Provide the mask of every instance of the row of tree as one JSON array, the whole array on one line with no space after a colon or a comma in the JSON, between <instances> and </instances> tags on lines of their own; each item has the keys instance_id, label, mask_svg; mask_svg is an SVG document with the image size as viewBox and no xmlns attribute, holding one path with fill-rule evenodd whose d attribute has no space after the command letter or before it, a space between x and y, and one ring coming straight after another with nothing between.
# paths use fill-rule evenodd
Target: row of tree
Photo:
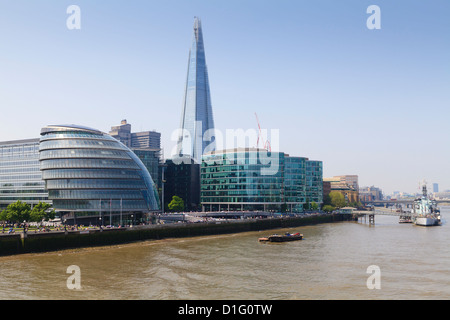
<instances>
[{"instance_id":1,"label":"row of tree","mask_svg":"<svg viewBox=\"0 0 450 320\"><path fill-rule=\"evenodd\" d=\"M347 206L356 207L361 207L362 205L360 202L352 203L347 202L343 194L337 191L331 191L324 199L324 204L322 208L323 211L329 212L333 211L338 208L346 207Z\"/></svg>"},{"instance_id":2,"label":"row of tree","mask_svg":"<svg viewBox=\"0 0 450 320\"><path fill-rule=\"evenodd\" d=\"M29 204L24 202L18 201L11 204L4 210L0 212L0 221L13 223L32 222L37 222L48 221L55 218L55 211L52 209L50 204L44 202L40 202L32 208Z\"/></svg>"},{"instance_id":3,"label":"row of tree","mask_svg":"<svg viewBox=\"0 0 450 320\"><path fill-rule=\"evenodd\" d=\"M338 208L341 208L346 206L359 207L361 206L361 203L348 203L342 193L336 191L332 191L324 198L324 202L322 210L327 212L331 212ZM168 205L169 211L175 212L179 212L184 210L184 203L183 199L177 196L173 196L171 201ZM304 206L304 210L319 210L319 205L315 202L310 202L308 198ZM281 212L288 212L288 207L286 203L281 205Z\"/></svg>"}]
</instances>

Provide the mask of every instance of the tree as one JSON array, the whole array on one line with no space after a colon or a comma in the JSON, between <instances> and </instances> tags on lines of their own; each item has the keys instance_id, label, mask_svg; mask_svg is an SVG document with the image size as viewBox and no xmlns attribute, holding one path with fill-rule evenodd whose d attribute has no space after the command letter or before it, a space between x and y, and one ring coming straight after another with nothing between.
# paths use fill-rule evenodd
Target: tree
<instances>
[{"instance_id":1,"label":"tree","mask_svg":"<svg viewBox=\"0 0 450 320\"><path fill-rule=\"evenodd\" d=\"M333 191L329 194L331 201L331 205L337 208L345 207L346 203L346 201L344 195L337 191Z\"/></svg>"},{"instance_id":2,"label":"tree","mask_svg":"<svg viewBox=\"0 0 450 320\"><path fill-rule=\"evenodd\" d=\"M312 201L314 202L311 202L311 210L315 210L314 211L318 209L319 207L319 206L316 202Z\"/></svg>"},{"instance_id":3,"label":"tree","mask_svg":"<svg viewBox=\"0 0 450 320\"><path fill-rule=\"evenodd\" d=\"M54 219L55 215L54 209L50 210L51 206L51 205L47 203L43 202L39 202L36 206L33 207L30 214L30 221L36 222L40 222L43 220L47 221L53 219Z\"/></svg>"},{"instance_id":4,"label":"tree","mask_svg":"<svg viewBox=\"0 0 450 320\"><path fill-rule=\"evenodd\" d=\"M335 209L333 206L329 205L324 205L322 209L324 211L329 213L330 212L334 211Z\"/></svg>"},{"instance_id":5,"label":"tree","mask_svg":"<svg viewBox=\"0 0 450 320\"><path fill-rule=\"evenodd\" d=\"M331 198L329 194L328 194L324 197L323 202L323 204L326 205L331 205Z\"/></svg>"},{"instance_id":6,"label":"tree","mask_svg":"<svg viewBox=\"0 0 450 320\"><path fill-rule=\"evenodd\" d=\"M349 206L352 207L356 208L360 208L362 207L362 203L358 201L356 202L349 203Z\"/></svg>"},{"instance_id":7,"label":"tree","mask_svg":"<svg viewBox=\"0 0 450 320\"><path fill-rule=\"evenodd\" d=\"M6 209L6 220L13 222L18 222L29 221L30 217L31 210L30 206L26 203L22 202L20 200L16 202L9 205Z\"/></svg>"},{"instance_id":8,"label":"tree","mask_svg":"<svg viewBox=\"0 0 450 320\"><path fill-rule=\"evenodd\" d=\"M7 221L7 214L6 210L4 210L0 212L0 221Z\"/></svg>"},{"instance_id":9,"label":"tree","mask_svg":"<svg viewBox=\"0 0 450 320\"><path fill-rule=\"evenodd\" d=\"M184 203L183 199L177 196L173 196L171 201L168 205L169 210L172 211L176 212L183 211L184 209Z\"/></svg>"}]
</instances>

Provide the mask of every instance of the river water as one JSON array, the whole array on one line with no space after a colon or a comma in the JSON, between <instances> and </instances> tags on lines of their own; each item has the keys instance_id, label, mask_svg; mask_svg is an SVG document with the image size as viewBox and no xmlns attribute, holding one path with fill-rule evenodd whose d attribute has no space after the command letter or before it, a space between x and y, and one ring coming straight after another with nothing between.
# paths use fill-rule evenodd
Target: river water
<instances>
[{"instance_id":1,"label":"river water","mask_svg":"<svg viewBox=\"0 0 450 320\"><path fill-rule=\"evenodd\" d=\"M81 299L85 300L116 299L224 299L281 300L296 299L450 299L450 224L446 223L446 217L450 216L450 207L441 207L443 225L434 227L422 227L409 224L399 224L396 217L376 216L375 225L362 222L343 222L276 230L279 234L287 231L303 233L305 240L285 243L258 243L257 238L269 235L275 231L251 232L227 235L153 241L106 247L71 250L39 254L30 254L0 258L0 299ZM79 266L81 289L69 289L67 285L67 268L73 265ZM376 275L380 288L368 289L368 278ZM379 273L368 273L368 266L378 266Z\"/></svg>"}]
</instances>

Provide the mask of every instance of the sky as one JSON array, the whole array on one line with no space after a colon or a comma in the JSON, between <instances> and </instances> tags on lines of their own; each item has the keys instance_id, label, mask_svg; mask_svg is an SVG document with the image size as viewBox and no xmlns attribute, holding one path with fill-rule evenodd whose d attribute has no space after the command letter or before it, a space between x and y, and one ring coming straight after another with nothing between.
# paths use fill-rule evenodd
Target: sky
<instances>
[{"instance_id":1,"label":"sky","mask_svg":"<svg viewBox=\"0 0 450 320\"><path fill-rule=\"evenodd\" d=\"M125 118L132 126L132 132L151 130L161 132L164 151L167 158L176 144L171 135L179 127L194 16L201 17L216 130L257 129L256 112L262 128L279 130L279 150L292 155L323 161L324 177L348 174L358 174L360 186L378 186L387 194L397 191L417 193L420 180L439 184L440 190L450 189L450 18L450 2L446 0L421 1L391 0L317 0L313 1L289 0L167 0L163 1L135 0L88 1L82 0L0 0L0 141L39 137L40 128L52 124L80 124L107 132ZM70 4L80 7L80 29L70 30L66 24ZM380 29L369 29L366 22L373 14L366 11L371 4L380 7Z\"/></svg>"}]
</instances>

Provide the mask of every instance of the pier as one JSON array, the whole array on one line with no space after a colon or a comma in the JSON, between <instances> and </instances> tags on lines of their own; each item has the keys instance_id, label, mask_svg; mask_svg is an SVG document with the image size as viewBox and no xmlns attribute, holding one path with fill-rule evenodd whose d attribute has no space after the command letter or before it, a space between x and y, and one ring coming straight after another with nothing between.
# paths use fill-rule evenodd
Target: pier
<instances>
[{"instance_id":1,"label":"pier","mask_svg":"<svg viewBox=\"0 0 450 320\"><path fill-rule=\"evenodd\" d=\"M417 215L411 212L406 212L400 209L387 209L379 208L372 210L357 210L351 207L346 207L338 210L338 214L351 216L351 220L358 221L363 218L366 223L368 219L369 224L374 224L376 215L392 216L405 217L412 217Z\"/></svg>"}]
</instances>

